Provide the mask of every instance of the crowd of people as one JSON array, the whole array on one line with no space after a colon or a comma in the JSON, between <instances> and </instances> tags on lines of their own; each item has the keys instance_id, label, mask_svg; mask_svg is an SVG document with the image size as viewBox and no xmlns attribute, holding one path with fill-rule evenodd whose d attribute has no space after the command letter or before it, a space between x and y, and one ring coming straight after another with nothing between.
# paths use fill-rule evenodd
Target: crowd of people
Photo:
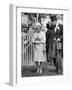
<instances>
[{"instance_id":1,"label":"crowd of people","mask_svg":"<svg viewBox=\"0 0 72 90\"><path fill-rule=\"evenodd\" d=\"M62 15L58 14L35 14L27 13L23 13L22 16L22 29L21 31L25 33L30 33L32 36L31 40L34 45L34 61L36 64L38 68L37 69L37 73L41 73L43 72L42 69L42 63L47 62L48 64L52 64L56 67L56 71L58 74L59 70L62 71L63 69L62 63L63 61L62 62L63 58L63 15L61 14Z\"/></svg>"}]
</instances>

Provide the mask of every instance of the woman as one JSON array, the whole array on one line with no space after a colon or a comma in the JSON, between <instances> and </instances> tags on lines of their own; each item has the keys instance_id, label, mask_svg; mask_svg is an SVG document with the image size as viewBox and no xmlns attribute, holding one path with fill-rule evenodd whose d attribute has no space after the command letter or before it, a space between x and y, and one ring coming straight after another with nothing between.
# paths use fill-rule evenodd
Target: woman
<instances>
[{"instance_id":1,"label":"woman","mask_svg":"<svg viewBox=\"0 0 72 90\"><path fill-rule=\"evenodd\" d=\"M38 73L42 73L42 62L45 62L45 59L43 51L44 49L46 39L45 36L45 31L41 29L41 27L40 23L37 23L37 28L33 36L34 50L34 61L38 67L37 70Z\"/></svg>"}]
</instances>

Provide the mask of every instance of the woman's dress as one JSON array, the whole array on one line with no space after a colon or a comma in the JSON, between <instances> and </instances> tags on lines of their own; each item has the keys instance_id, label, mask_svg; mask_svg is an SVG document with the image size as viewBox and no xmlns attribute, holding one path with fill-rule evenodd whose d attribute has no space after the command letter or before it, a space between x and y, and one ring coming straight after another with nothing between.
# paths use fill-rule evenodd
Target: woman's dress
<instances>
[{"instance_id":1,"label":"woman's dress","mask_svg":"<svg viewBox=\"0 0 72 90\"><path fill-rule=\"evenodd\" d=\"M45 62L46 61L45 56L43 51L44 51L45 42L46 40L45 36L45 32L41 31L38 33L34 33L33 39L34 45L34 62Z\"/></svg>"}]
</instances>

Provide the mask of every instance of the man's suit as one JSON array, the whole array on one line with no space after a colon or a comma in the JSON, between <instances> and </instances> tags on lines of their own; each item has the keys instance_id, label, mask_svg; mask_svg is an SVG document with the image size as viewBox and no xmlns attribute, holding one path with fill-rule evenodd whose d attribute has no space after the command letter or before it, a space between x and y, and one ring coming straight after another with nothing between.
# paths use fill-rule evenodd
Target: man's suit
<instances>
[{"instance_id":1,"label":"man's suit","mask_svg":"<svg viewBox=\"0 0 72 90\"><path fill-rule=\"evenodd\" d=\"M54 34L55 36L54 31L54 27L56 26L51 25L50 27L47 23L47 29L48 29L46 33L46 57L48 62L48 58L49 48L53 47L52 46L52 45L54 38Z\"/></svg>"}]
</instances>

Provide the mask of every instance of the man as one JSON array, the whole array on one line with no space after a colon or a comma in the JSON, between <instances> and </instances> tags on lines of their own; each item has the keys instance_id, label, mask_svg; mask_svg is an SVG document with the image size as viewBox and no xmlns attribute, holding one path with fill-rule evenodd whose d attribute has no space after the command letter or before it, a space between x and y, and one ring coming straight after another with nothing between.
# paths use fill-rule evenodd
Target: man
<instances>
[{"instance_id":1,"label":"man","mask_svg":"<svg viewBox=\"0 0 72 90\"><path fill-rule=\"evenodd\" d=\"M59 41L57 43L57 52L56 65L56 70L58 74L59 72L62 73L63 68L62 64L63 52L63 26L64 25L60 24L58 25L59 29L57 30L55 35L57 40L59 39Z\"/></svg>"},{"instance_id":2,"label":"man","mask_svg":"<svg viewBox=\"0 0 72 90\"><path fill-rule=\"evenodd\" d=\"M57 15L56 18L57 18L55 30L55 35L56 41L55 39L56 43L56 58L54 59L56 68L56 72L58 73L62 73L63 68L62 65L63 51L63 15Z\"/></svg>"},{"instance_id":3,"label":"man","mask_svg":"<svg viewBox=\"0 0 72 90\"><path fill-rule=\"evenodd\" d=\"M53 52L51 51L54 38L54 29L55 25L49 24L47 24L47 28L46 37L46 58L48 62L50 62L49 57L49 55Z\"/></svg>"}]
</instances>

